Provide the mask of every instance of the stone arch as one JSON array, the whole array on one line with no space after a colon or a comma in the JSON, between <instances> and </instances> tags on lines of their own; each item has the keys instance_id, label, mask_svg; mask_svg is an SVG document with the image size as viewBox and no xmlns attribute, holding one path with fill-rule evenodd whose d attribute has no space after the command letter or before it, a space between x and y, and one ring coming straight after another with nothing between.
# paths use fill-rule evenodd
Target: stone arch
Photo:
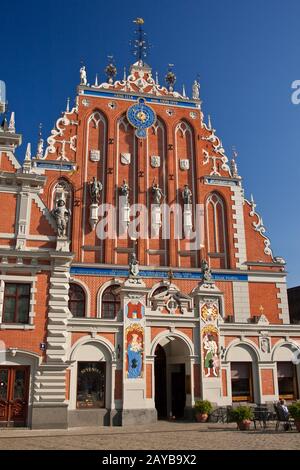
<instances>
[{"instance_id":1,"label":"stone arch","mask_svg":"<svg viewBox=\"0 0 300 470\"><path fill-rule=\"evenodd\" d=\"M250 358L255 360L257 362L261 361L260 360L260 352L257 346L253 342L246 339L240 340L238 339L231 342L226 351L224 360L234 362L234 361L230 355L231 351L235 348L239 348L243 350L243 349L250 354Z\"/></svg>"},{"instance_id":2,"label":"stone arch","mask_svg":"<svg viewBox=\"0 0 300 470\"><path fill-rule=\"evenodd\" d=\"M153 340L150 346L150 355L153 356L155 355L155 350L158 344L162 344L162 343L166 344L172 339L170 338L177 339L178 339L182 341L188 349L190 357L194 355L194 345L193 343L188 336L183 333L179 331L174 331L174 332L166 330L157 335Z\"/></svg>"},{"instance_id":3,"label":"stone arch","mask_svg":"<svg viewBox=\"0 0 300 470\"><path fill-rule=\"evenodd\" d=\"M114 398L114 381L116 364L114 346L105 338L98 336L94 338L89 336L84 336L75 343L72 348L69 355L69 359L71 363L70 374L70 395L69 406L70 410L76 410L78 362L106 362L105 375L105 408L110 410L113 406Z\"/></svg>"},{"instance_id":4,"label":"stone arch","mask_svg":"<svg viewBox=\"0 0 300 470\"><path fill-rule=\"evenodd\" d=\"M288 361L292 359L294 355L297 355L299 360L300 360L300 344L291 340L287 341L288 340L281 340L274 345L271 352L271 357L272 361L284 360ZM280 357L280 355L281 350L283 354ZM279 358L282 357L282 359Z\"/></svg>"}]
</instances>

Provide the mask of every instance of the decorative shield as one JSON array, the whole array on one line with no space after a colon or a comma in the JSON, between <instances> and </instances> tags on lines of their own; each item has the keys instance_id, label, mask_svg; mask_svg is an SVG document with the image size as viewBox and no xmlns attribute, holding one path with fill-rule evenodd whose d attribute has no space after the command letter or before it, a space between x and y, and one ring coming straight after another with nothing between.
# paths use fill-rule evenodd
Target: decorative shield
<instances>
[{"instance_id":1,"label":"decorative shield","mask_svg":"<svg viewBox=\"0 0 300 470\"><path fill-rule=\"evenodd\" d=\"M121 153L121 163L124 165L129 165L131 161L131 154L129 153Z\"/></svg>"},{"instance_id":2,"label":"decorative shield","mask_svg":"<svg viewBox=\"0 0 300 470\"><path fill-rule=\"evenodd\" d=\"M90 160L94 162L100 161L100 150L90 150Z\"/></svg>"},{"instance_id":3,"label":"decorative shield","mask_svg":"<svg viewBox=\"0 0 300 470\"><path fill-rule=\"evenodd\" d=\"M180 159L180 169L183 170L189 170L190 166L189 161L188 159Z\"/></svg>"},{"instance_id":4,"label":"decorative shield","mask_svg":"<svg viewBox=\"0 0 300 470\"><path fill-rule=\"evenodd\" d=\"M151 165L153 168L157 168L160 167L161 162L160 157L161 156L151 156Z\"/></svg>"}]
</instances>

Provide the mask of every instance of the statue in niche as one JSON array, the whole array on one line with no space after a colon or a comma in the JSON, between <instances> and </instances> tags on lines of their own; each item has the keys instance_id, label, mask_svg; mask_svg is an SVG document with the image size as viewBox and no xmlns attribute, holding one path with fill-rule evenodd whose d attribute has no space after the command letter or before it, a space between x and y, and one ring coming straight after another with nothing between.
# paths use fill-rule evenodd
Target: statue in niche
<instances>
[{"instance_id":1,"label":"statue in niche","mask_svg":"<svg viewBox=\"0 0 300 470\"><path fill-rule=\"evenodd\" d=\"M123 183L120 188L120 192L122 196L126 198L126 203L128 203L129 198L129 194L130 190L129 186L125 179L124 178Z\"/></svg>"},{"instance_id":2,"label":"statue in niche","mask_svg":"<svg viewBox=\"0 0 300 470\"><path fill-rule=\"evenodd\" d=\"M184 185L184 188L182 192L182 197L184 204L189 205L192 203L192 191L190 190L188 184Z\"/></svg>"},{"instance_id":3,"label":"statue in niche","mask_svg":"<svg viewBox=\"0 0 300 470\"><path fill-rule=\"evenodd\" d=\"M136 254L134 253L132 253L130 258L129 267L129 271L131 275L135 277L138 276L139 272L139 263L136 257Z\"/></svg>"},{"instance_id":4,"label":"statue in niche","mask_svg":"<svg viewBox=\"0 0 300 470\"><path fill-rule=\"evenodd\" d=\"M208 264L206 260L204 258L201 262L201 267L203 274L203 280L206 282L212 282L212 276L211 269L210 269Z\"/></svg>"},{"instance_id":5,"label":"statue in niche","mask_svg":"<svg viewBox=\"0 0 300 470\"><path fill-rule=\"evenodd\" d=\"M80 69L80 84L83 85L87 85L87 75L85 67L86 66L82 66Z\"/></svg>"},{"instance_id":6,"label":"statue in niche","mask_svg":"<svg viewBox=\"0 0 300 470\"><path fill-rule=\"evenodd\" d=\"M163 197L164 198L165 196L162 191L163 190L159 187L158 183L154 183L154 180L152 186L153 202L156 204L160 204Z\"/></svg>"},{"instance_id":7,"label":"statue in niche","mask_svg":"<svg viewBox=\"0 0 300 470\"><path fill-rule=\"evenodd\" d=\"M100 198L100 194L103 188L102 183L95 178L97 177L93 177L93 179L89 184L89 191L92 204L99 204Z\"/></svg>"},{"instance_id":8,"label":"statue in niche","mask_svg":"<svg viewBox=\"0 0 300 470\"><path fill-rule=\"evenodd\" d=\"M57 227L57 234L59 238L63 238L67 236L67 228L70 216L70 211L66 207L65 201L63 199L59 199L56 203L56 208L52 210L52 214L55 219Z\"/></svg>"}]
</instances>

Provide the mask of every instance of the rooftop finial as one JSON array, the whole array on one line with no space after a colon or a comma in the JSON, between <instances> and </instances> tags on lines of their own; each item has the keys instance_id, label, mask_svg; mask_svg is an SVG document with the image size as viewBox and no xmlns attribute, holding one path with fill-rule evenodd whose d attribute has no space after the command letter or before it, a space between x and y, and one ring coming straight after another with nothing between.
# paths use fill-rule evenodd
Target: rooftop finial
<instances>
[{"instance_id":1,"label":"rooftop finial","mask_svg":"<svg viewBox=\"0 0 300 470\"><path fill-rule=\"evenodd\" d=\"M134 38L131 42L130 40L130 44L132 47L132 51L134 56L137 57L138 62L140 66L144 66L144 59L148 56L149 48L151 47L146 37L146 34L142 28L142 26L144 23L144 19L139 17L132 21L137 24L137 28L134 32Z\"/></svg>"},{"instance_id":2,"label":"rooftop finial","mask_svg":"<svg viewBox=\"0 0 300 470\"><path fill-rule=\"evenodd\" d=\"M168 86L168 89L171 93L174 89L174 87L176 80L176 76L174 72L173 71L174 64L169 64L167 73L165 77L165 80Z\"/></svg>"},{"instance_id":3,"label":"rooftop finial","mask_svg":"<svg viewBox=\"0 0 300 470\"><path fill-rule=\"evenodd\" d=\"M40 123L39 126L39 132L38 136L39 136L37 147L37 152L36 157L39 158L43 158L44 148L44 141L42 137L42 123Z\"/></svg>"},{"instance_id":4,"label":"rooftop finial","mask_svg":"<svg viewBox=\"0 0 300 470\"><path fill-rule=\"evenodd\" d=\"M8 129L10 133L15 133L15 113L13 112L12 111L9 123Z\"/></svg>"},{"instance_id":5,"label":"rooftop finial","mask_svg":"<svg viewBox=\"0 0 300 470\"><path fill-rule=\"evenodd\" d=\"M230 164L232 176L235 178L239 178L237 166L236 159L238 155L238 154L235 147L233 145L232 150L232 155L231 164Z\"/></svg>"},{"instance_id":6,"label":"rooftop finial","mask_svg":"<svg viewBox=\"0 0 300 470\"><path fill-rule=\"evenodd\" d=\"M70 111L70 99L68 96L67 101L66 108L66 112L69 113Z\"/></svg>"},{"instance_id":7,"label":"rooftop finial","mask_svg":"<svg viewBox=\"0 0 300 470\"><path fill-rule=\"evenodd\" d=\"M109 84L113 84L115 76L116 76L117 72L117 70L113 56L111 55L112 56L107 56L108 58L108 64L105 69L105 71L108 81Z\"/></svg>"}]
</instances>

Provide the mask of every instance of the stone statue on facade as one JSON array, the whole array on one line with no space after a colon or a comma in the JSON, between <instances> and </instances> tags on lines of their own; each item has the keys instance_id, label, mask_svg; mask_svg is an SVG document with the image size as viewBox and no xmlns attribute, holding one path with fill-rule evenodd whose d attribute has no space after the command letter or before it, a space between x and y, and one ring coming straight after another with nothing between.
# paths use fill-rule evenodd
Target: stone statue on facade
<instances>
[{"instance_id":1,"label":"stone statue on facade","mask_svg":"<svg viewBox=\"0 0 300 470\"><path fill-rule=\"evenodd\" d=\"M59 238L65 238L67 235L67 228L70 216L70 211L66 207L65 201L63 199L59 199L56 204L56 208L52 210L52 214L55 219L57 227L57 234Z\"/></svg>"},{"instance_id":2,"label":"stone statue on facade","mask_svg":"<svg viewBox=\"0 0 300 470\"><path fill-rule=\"evenodd\" d=\"M103 188L103 186L101 182L96 179L96 177L93 177L93 179L89 184L89 191L92 204L98 204L100 200L100 194Z\"/></svg>"},{"instance_id":3,"label":"stone statue on facade","mask_svg":"<svg viewBox=\"0 0 300 470\"><path fill-rule=\"evenodd\" d=\"M188 184L184 185L184 188L182 192L182 197L184 204L188 204L188 205L192 203L192 191L190 190Z\"/></svg>"},{"instance_id":4,"label":"stone statue on facade","mask_svg":"<svg viewBox=\"0 0 300 470\"><path fill-rule=\"evenodd\" d=\"M130 189L128 184L125 179L124 181L123 179L123 183L120 188L120 192L122 196L126 198L126 203L128 203L129 197L129 193Z\"/></svg>"},{"instance_id":5,"label":"stone statue on facade","mask_svg":"<svg viewBox=\"0 0 300 470\"><path fill-rule=\"evenodd\" d=\"M161 188L159 187L158 183L154 183L153 181L152 188L153 200L154 204L160 204L162 199L163 198L165 197L163 193Z\"/></svg>"},{"instance_id":6,"label":"stone statue on facade","mask_svg":"<svg viewBox=\"0 0 300 470\"><path fill-rule=\"evenodd\" d=\"M82 66L80 69L80 84L83 85L87 85L87 75L85 67L86 66Z\"/></svg>"},{"instance_id":7,"label":"stone statue on facade","mask_svg":"<svg viewBox=\"0 0 300 470\"><path fill-rule=\"evenodd\" d=\"M134 277L138 276L139 272L139 264L135 253L132 253L130 259L129 265L129 269L130 275L134 276Z\"/></svg>"},{"instance_id":8,"label":"stone statue on facade","mask_svg":"<svg viewBox=\"0 0 300 470\"><path fill-rule=\"evenodd\" d=\"M208 262L204 259L202 259L201 263L201 267L203 275L203 281L206 283L211 283L212 281L212 275L211 270L209 267Z\"/></svg>"},{"instance_id":9,"label":"stone statue on facade","mask_svg":"<svg viewBox=\"0 0 300 470\"><path fill-rule=\"evenodd\" d=\"M196 100L198 100L200 96L200 85L198 81L196 80L194 80L192 88L192 98Z\"/></svg>"}]
</instances>

